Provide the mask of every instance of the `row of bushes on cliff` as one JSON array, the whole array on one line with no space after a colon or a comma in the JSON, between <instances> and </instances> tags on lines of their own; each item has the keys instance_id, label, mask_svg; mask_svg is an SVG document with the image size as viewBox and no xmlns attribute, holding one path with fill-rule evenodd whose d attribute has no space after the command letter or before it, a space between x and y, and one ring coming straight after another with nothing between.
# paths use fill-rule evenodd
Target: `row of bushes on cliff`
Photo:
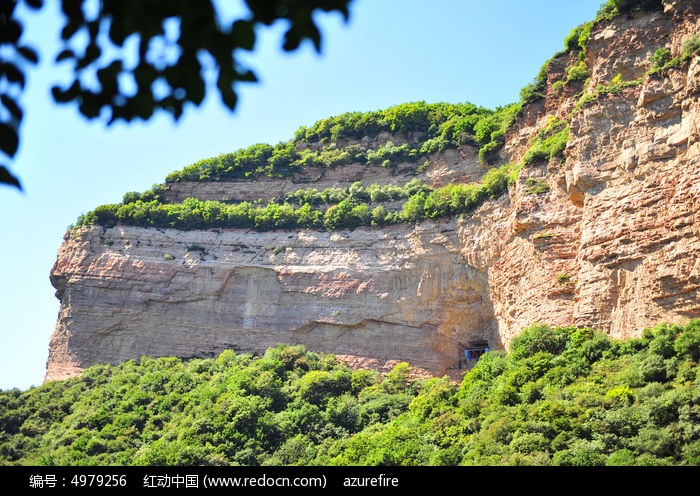
<instances>
[{"instance_id":1,"label":"row of bushes on cliff","mask_svg":"<svg viewBox=\"0 0 700 496\"><path fill-rule=\"evenodd\" d=\"M295 141L302 143L315 143L326 144L348 139L359 140L366 136L375 136L382 132L407 136L417 136L415 139L423 143L419 151L423 153L431 153L452 146L469 143L482 147L496 142L502 145L502 135L513 122L521 106L512 104L492 110L469 103L459 104L413 102L399 105L384 110L372 112L350 112L318 121L313 126L300 128L295 135ZM499 133L492 137L493 132Z\"/></svg>"},{"instance_id":2,"label":"row of bushes on cliff","mask_svg":"<svg viewBox=\"0 0 700 496\"><path fill-rule=\"evenodd\" d=\"M230 204L222 202L189 198L180 203L162 203L156 200L146 201L139 199L129 203L103 205L86 214L79 217L75 227L94 224L110 227L117 223L145 227L173 228L183 230L215 228L246 228L262 230L307 228L333 230L363 226L375 226L406 222L417 222L425 219L470 213L488 198L496 198L505 192L517 173L517 168L510 164L498 168L494 168L487 172L478 184L451 184L434 190L418 182L410 182L403 189L406 200L399 211L390 211L380 204L372 207L361 200L368 189L351 186L345 195L325 196L339 202L324 209L308 201L316 197L312 194L300 207L288 202L259 204L248 202ZM383 190L368 188L381 196Z\"/></svg>"},{"instance_id":3,"label":"row of bushes on cliff","mask_svg":"<svg viewBox=\"0 0 700 496\"><path fill-rule=\"evenodd\" d=\"M320 150L298 148L291 142L281 143L275 146L264 144L257 144L233 153L222 154L216 157L201 160L167 176L166 183L185 181L227 181L245 179L253 180L258 177L280 178L287 177L308 167L319 167L330 168L353 163L393 167L400 163L408 162L417 163L419 158L435 151L435 143L432 141L417 148L406 143L397 145L390 141L375 149L363 149L358 145L350 145L340 148L334 145L330 145Z\"/></svg>"},{"instance_id":4,"label":"row of bushes on cliff","mask_svg":"<svg viewBox=\"0 0 700 496\"><path fill-rule=\"evenodd\" d=\"M525 329L513 341L509 351L493 350L484 354L458 385L446 377L414 380L408 363L400 363L384 377L374 372L348 369L329 354L312 353L301 346L278 345L259 357L227 351L212 359L144 358L115 365L92 366L79 378L52 382L24 391L0 391L0 465L118 465L371 466L378 465L447 466L486 465L597 466L700 465L700 319L683 325L661 324L632 339L616 340L590 328L553 327L541 323Z\"/></svg>"},{"instance_id":5,"label":"row of bushes on cliff","mask_svg":"<svg viewBox=\"0 0 700 496\"><path fill-rule=\"evenodd\" d=\"M344 140L359 140L367 136L375 136L383 132L410 137L415 134L420 141L439 136L444 136L450 141L458 141L475 134L475 129L480 119L493 114L492 110L469 103L457 104L439 103L429 104L421 101L401 104L382 110L366 112L350 112L318 121L310 127L302 127L295 133L295 141L305 143L318 143L322 144Z\"/></svg>"},{"instance_id":6,"label":"row of bushes on cliff","mask_svg":"<svg viewBox=\"0 0 700 496\"><path fill-rule=\"evenodd\" d=\"M360 181L354 182L347 188L330 187L320 191L312 187L297 190L286 195L284 201L290 203L301 205L308 203L312 205L329 205L339 203L343 200L348 199L355 201L369 201L373 203L378 203L390 201L396 201L408 198L413 195L422 192L428 193L432 189L419 179L415 178L402 186L394 185L381 185L374 183L366 187Z\"/></svg>"},{"instance_id":7,"label":"row of bushes on cliff","mask_svg":"<svg viewBox=\"0 0 700 496\"><path fill-rule=\"evenodd\" d=\"M494 162L504 142L504 136L520 109L519 105L511 105L489 110L469 104L430 104L419 102L399 105L382 111L348 113L319 121L309 128L303 127L297 131L294 139L274 145L260 143L233 152L201 160L167 176L165 182L192 181L222 181L262 177L280 178L291 175L306 167L334 167L354 163L392 167L405 162L417 164L425 156L465 143L471 143L479 147L482 161L490 164ZM376 136L381 130L404 137L406 141L397 145L390 140L376 148L366 148L357 144L339 145L340 140Z\"/></svg>"}]
</instances>

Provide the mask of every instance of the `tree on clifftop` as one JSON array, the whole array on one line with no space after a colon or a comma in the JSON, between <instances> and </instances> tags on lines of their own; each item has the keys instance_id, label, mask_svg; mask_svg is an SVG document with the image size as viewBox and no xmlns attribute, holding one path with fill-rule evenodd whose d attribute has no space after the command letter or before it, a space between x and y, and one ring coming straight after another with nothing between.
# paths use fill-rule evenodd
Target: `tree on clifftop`
<instances>
[{"instance_id":1,"label":"tree on clifftop","mask_svg":"<svg viewBox=\"0 0 700 496\"><path fill-rule=\"evenodd\" d=\"M169 113L177 122L188 105L200 106L208 91L218 91L222 104L233 112L237 101L236 85L241 82L257 82L254 70L241 64L237 57L237 50L252 51L255 47L257 26L270 26L279 21L288 23L282 46L283 51L293 52L306 40L311 41L317 51L321 52L321 34L313 16L317 12L338 12L348 21L350 0L243 0L248 12L231 22L222 24L215 0L161 0L139 1L109 0L61 0L63 27L60 34L62 43L56 50L54 61L58 64L72 64L72 82L65 87L53 86L51 92L56 103L76 105L81 115L88 119L102 119L108 125L118 121L148 120L158 111ZM36 11L44 9L44 0L0 0L0 150L4 156L0 161L0 182L22 189L21 183L4 162L12 158L18 150L23 109L20 100L26 82L25 67L39 62L39 52L22 41L23 26L16 8L22 4Z\"/></svg>"}]
</instances>

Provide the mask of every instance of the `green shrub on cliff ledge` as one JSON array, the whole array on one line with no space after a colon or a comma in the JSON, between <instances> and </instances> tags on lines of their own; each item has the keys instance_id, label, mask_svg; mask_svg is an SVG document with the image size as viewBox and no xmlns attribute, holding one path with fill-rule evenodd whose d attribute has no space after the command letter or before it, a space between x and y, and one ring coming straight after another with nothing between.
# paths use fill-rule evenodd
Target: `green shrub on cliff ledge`
<instances>
[{"instance_id":1,"label":"green shrub on cliff ledge","mask_svg":"<svg viewBox=\"0 0 700 496\"><path fill-rule=\"evenodd\" d=\"M630 14L639 11L658 11L663 10L663 0L607 0L598 11L597 18L610 18L616 15Z\"/></svg>"},{"instance_id":2,"label":"green shrub on cliff ledge","mask_svg":"<svg viewBox=\"0 0 700 496\"><path fill-rule=\"evenodd\" d=\"M551 116L545 128L541 129L535 137L531 141L530 146L523 156L523 161L524 165L529 165L539 161L549 161L558 158L563 158L569 135L569 123Z\"/></svg>"},{"instance_id":3,"label":"green shrub on cliff ledge","mask_svg":"<svg viewBox=\"0 0 700 496\"><path fill-rule=\"evenodd\" d=\"M693 34L683 41L683 46L681 56L681 61L685 61L689 59L694 55L700 54L700 36L697 34Z\"/></svg>"},{"instance_id":4,"label":"green shrub on cliff ledge","mask_svg":"<svg viewBox=\"0 0 700 496\"><path fill-rule=\"evenodd\" d=\"M580 58L585 55L583 52L590 36L591 30L594 24L592 20L572 29L564 41L565 49L568 53L574 50L581 50Z\"/></svg>"},{"instance_id":5,"label":"green shrub on cliff ledge","mask_svg":"<svg viewBox=\"0 0 700 496\"><path fill-rule=\"evenodd\" d=\"M418 180L411 180L402 187L372 185L368 188L356 182L346 189L332 188L319 192L311 188L292 193L282 202L252 203L248 202L230 203L189 198L180 203L161 203L157 200L145 201L139 199L130 203L103 205L80 217L74 227L89 225L113 226L117 224L187 230L218 228L235 228L254 229L262 231L305 228L333 230L407 222L416 222L430 218L469 214L489 198L494 199L505 193L517 177L518 169L513 163L486 171L480 183L447 185L434 190ZM378 206L367 205L366 201L397 200L406 199L397 211L388 211L385 207L380 223L378 216L373 214Z\"/></svg>"},{"instance_id":6,"label":"green shrub on cliff ledge","mask_svg":"<svg viewBox=\"0 0 700 496\"><path fill-rule=\"evenodd\" d=\"M525 104L532 103L545 97L547 77L547 71L550 61L548 61L542 65L538 73L533 82L522 88L520 92L520 103Z\"/></svg>"}]
</instances>

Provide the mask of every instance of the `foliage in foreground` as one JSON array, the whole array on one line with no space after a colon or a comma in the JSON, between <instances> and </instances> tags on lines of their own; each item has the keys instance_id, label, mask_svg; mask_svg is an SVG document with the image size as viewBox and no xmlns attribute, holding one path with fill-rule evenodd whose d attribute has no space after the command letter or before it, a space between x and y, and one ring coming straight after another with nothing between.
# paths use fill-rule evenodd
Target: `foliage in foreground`
<instances>
[{"instance_id":1,"label":"foliage in foreground","mask_svg":"<svg viewBox=\"0 0 700 496\"><path fill-rule=\"evenodd\" d=\"M226 351L214 359L145 358L115 366L93 366L81 378L52 382L25 391L11 390L0 392L0 464L77 465L450 465L595 465L700 465L700 319L681 325L661 324L645 331L641 337L620 341L588 328L532 326L515 339L509 351L486 352L458 386L446 377L411 381L410 367L403 362L383 377L370 371L352 371L336 361L335 356L309 352L301 346L279 345L258 357Z\"/></svg>"}]
</instances>

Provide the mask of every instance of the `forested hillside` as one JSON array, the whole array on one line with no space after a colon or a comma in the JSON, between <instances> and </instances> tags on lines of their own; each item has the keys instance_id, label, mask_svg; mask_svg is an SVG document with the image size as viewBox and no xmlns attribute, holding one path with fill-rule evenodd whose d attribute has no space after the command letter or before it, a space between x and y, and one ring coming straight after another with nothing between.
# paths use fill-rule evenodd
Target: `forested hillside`
<instances>
[{"instance_id":1,"label":"forested hillside","mask_svg":"<svg viewBox=\"0 0 700 496\"><path fill-rule=\"evenodd\" d=\"M214 359L144 358L114 366L92 366L79 378L51 382L26 391L12 390L0 393L0 465L114 465L369 466L548 465L553 466L700 465L700 319L683 326L662 324L644 332L642 337L617 342L592 329L535 325L514 339L511 351L488 351L465 376L460 386L446 377L412 381L410 367L403 362L384 376L365 370L350 370L331 355L312 353L299 346L281 345L257 356L226 351Z\"/></svg>"}]
</instances>

